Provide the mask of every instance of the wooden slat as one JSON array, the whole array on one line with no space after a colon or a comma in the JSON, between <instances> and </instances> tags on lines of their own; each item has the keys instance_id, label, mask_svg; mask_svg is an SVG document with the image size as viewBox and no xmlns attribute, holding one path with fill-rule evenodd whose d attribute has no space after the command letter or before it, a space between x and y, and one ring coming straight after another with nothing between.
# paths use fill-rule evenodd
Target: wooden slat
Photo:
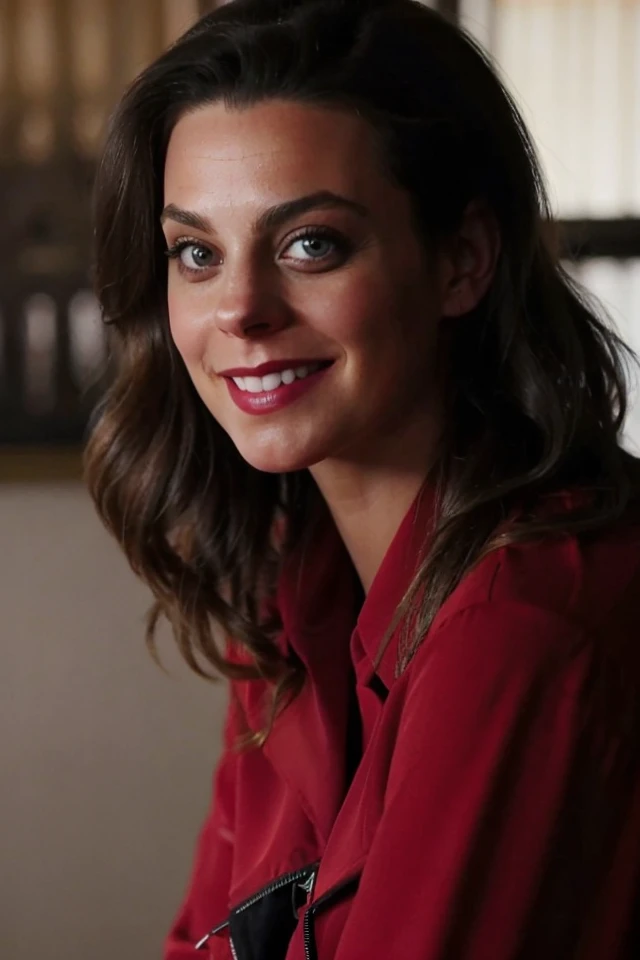
<instances>
[{"instance_id":1,"label":"wooden slat","mask_svg":"<svg viewBox=\"0 0 640 960\"><path fill-rule=\"evenodd\" d=\"M6 31L5 53L6 61L3 96L6 112L2 132L2 144L0 148L0 160L14 159L19 135L19 126L21 110L21 94L18 84L18 73L16 61L17 53L16 34L18 18L20 14L19 0L4 0L3 9L3 27Z\"/></svg>"},{"instance_id":2,"label":"wooden slat","mask_svg":"<svg viewBox=\"0 0 640 960\"><path fill-rule=\"evenodd\" d=\"M54 450L41 448L28 450L22 449L10 449L0 450L0 484L12 484L66 482L81 482L83 473L81 451L71 448Z\"/></svg>"},{"instance_id":3,"label":"wooden slat","mask_svg":"<svg viewBox=\"0 0 640 960\"><path fill-rule=\"evenodd\" d=\"M3 363L4 369L2 398L4 402L3 416L16 412L19 408L24 391L24 356L22 332L23 328L23 301L15 291L5 289L2 302L3 312L3 346L4 354Z\"/></svg>"},{"instance_id":4,"label":"wooden slat","mask_svg":"<svg viewBox=\"0 0 640 960\"><path fill-rule=\"evenodd\" d=\"M460 5L459 0L438 0L437 8L441 14L451 21L455 23L459 22L460 10Z\"/></svg>"},{"instance_id":5,"label":"wooden slat","mask_svg":"<svg viewBox=\"0 0 640 960\"><path fill-rule=\"evenodd\" d=\"M559 230L562 253L571 259L582 260L593 258L632 259L640 258L640 218L627 218L626 219L576 220L567 220L559 222Z\"/></svg>"}]
</instances>

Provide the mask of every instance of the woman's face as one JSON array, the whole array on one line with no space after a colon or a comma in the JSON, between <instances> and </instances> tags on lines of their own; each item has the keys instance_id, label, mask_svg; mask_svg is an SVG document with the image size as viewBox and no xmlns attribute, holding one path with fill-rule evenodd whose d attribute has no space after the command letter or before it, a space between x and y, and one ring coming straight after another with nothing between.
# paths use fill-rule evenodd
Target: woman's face
<instances>
[{"instance_id":1,"label":"woman's face","mask_svg":"<svg viewBox=\"0 0 640 960\"><path fill-rule=\"evenodd\" d=\"M207 105L185 115L176 125L169 144L165 170L163 227L170 253L168 299L171 333L196 389L208 409L251 465L263 471L285 472L313 466L327 460L383 460L402 438L416 436L416 425L427 424L436 406L436 340L441 312L438 271L415 232L408 195L385 176L375 135L367 122L345 112L275 100L246 109L229 109L223 104Z\"/></svg>"}]
</instances>

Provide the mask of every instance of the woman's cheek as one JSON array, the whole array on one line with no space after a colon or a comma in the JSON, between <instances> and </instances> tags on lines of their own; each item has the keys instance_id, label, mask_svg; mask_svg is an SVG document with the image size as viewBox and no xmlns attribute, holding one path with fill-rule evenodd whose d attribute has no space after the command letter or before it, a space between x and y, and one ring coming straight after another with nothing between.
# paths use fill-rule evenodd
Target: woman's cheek
<instances>
[{"instance_id":1,"label":"woman's cheek","mask_svg":"<svg viewBox=\"0 0 640 960\"><path fill-rule=\"evenodd\" d=\"M202 336L190 313L180 301L169 292L168 302L169 325L172 338L176 348L188 366L192 365L196 361L197 353L201 346Z\"/></svg>"},{"instance_id":2,"label":"woman's cheek","mask_svg":"<svg viewBox=\"0 0 640 960\"><path fill-rule=\"evenodd\" d=\"M313 310L305 309L306 323L329 340L346 347L350 346L355 347L379 327L381 314L380 303L372 292L362 289L351 289L332 296L325 296L314 301Z\"/></svg>"}]
</instances>

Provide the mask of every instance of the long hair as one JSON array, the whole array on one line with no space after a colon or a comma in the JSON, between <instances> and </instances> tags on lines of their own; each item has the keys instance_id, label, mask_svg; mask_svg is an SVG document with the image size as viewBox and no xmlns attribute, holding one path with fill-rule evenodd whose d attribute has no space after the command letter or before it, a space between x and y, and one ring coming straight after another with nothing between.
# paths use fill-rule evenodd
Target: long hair
<instances>
[{"instance_id":1,"label":"long hair","mask_svg":"<svg viewBox=\"0 0 640 960\"><path fill-rule=\"evenodd\" d=\"M632 355L561 266L540 167L520 114L481 49L462 32L414 0L236 0L203 18L133 82L113 117L96 182L96 292L116 342L117 374L96 416L86 458L89 487L103 521L122 546L135 572L149 585L157 601L147 629L150 645L158 615L169 618L184 658L199 674L268 680L274 693L274 712L301 688L303 667L277 647L278 615L273 598L279 570L317 513L319 494L307 470L281 476L260 473L246 463L198 398L170 336L166 300L166 260L160 222L164 160L171 131L184 111L218 101L239 109L278 97L358 112L377 132L388 176L411 196L416 224L425 243L434 244L457 230L469 201L481 197L494 213L503 242L492 288L476 310L452 323L445 425L431 479L437 490L436 527L431 546L396 618L404 622L398 669L405 669L442 604L480 557L506 543L573 532L588 536L621 518L638 493L638 462L621 448L620 436L627 409L626 365ZM582 509L538 515L533 508L540 499L567 488L584 491ZM234 638L233 654L226 652L220 636ZM517 519L504 527L517 505Z\"/></svg>"}]
</instances>

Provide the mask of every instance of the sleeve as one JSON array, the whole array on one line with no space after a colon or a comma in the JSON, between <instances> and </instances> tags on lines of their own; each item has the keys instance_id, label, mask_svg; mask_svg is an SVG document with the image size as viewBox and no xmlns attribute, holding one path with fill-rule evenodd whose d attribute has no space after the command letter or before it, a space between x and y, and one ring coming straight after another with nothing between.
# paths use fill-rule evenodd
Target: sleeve
<instances>
[{"instance_id":1,"label":"sleeve","mask_svg":"<svg viewBox=\"0 0 640 960\"><path fill-rule=\"evenodd\" d=\"M215 772L211 808L199 835L188 891L165 944L164 960L194 960L203 956L194 949L194 944L218 923L226 919L228 912L228 898L233 858L235 790L235 773L237 754L234 745L238 736L237 706L232 695L227 711L224 734L224 750Z\"/></svg>"},{"instance_id":2,"label":"sleeve","mask_svg":"<svg viewBox=\"0 0 640 960\"><path fill-rule=\"evenodd\" d=\"M577 627L551 612L517 603L480 604L455 614L435 632L409 683L390 770L384 809L335 950L335 960L380 960L391 957L425 960L516 960L578 956L576 917L585 917L585 898L608 841L601 816L616 809L614 783L596 775L584 743L584 694L591 681L592 644Z\"/></svg>"}]
</instances>

